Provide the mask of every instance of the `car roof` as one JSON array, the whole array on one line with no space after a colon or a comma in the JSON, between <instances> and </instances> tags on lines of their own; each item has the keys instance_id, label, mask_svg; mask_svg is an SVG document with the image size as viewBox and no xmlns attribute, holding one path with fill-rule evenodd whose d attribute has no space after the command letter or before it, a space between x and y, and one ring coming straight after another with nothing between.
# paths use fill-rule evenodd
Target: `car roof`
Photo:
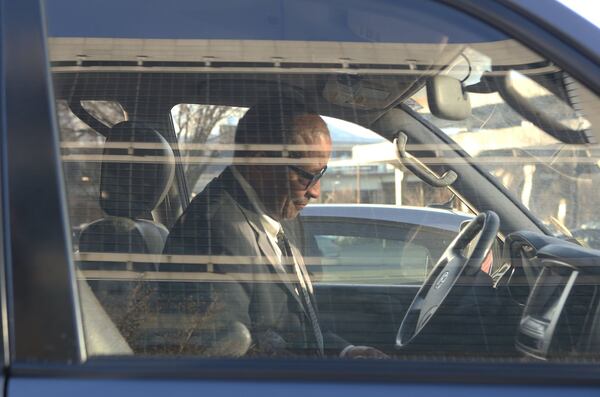
<instances>
[{"instance_id":1,"label":"car roof","mask_svg":"<svg viewBox=\"0 0 600 397\"><path fill-rule=\"evenodd\" d=\"M310 204L302 211L301 218L308 220L314 217L332 217L341 218L391 222L398 223L405 223L428 227L437 228L456 232L463 221L473 219L473 215L443 209L403 206L368 204Z\"/></svg>"},{"instance_id":2,"label":"car roof","mask_svg":"<svg viewBox=\"0 0 600 397\"><path fill-rule=\"evenodd\" d=\"M503 2L540 24L550 27L556 34L561 36L573 46L585 51L586 54L596 60L600 59L600 29L593 23L560 1L518 0L503 0Z\"/></svg>"},{"instance_id":3,"label":"car roof","mask_svg":"<svg viewBox=\"0 0 600 397\"><path fill-rule=\"evenodd\" d=\"M236 13L228 12L232 2L197 2L186 0L177 6L170 4L147 8L142 0L135 0L131 10L113 9L102 4L71 6L68 13L50 7L48 14L50 59L56 76L54 88L57 99L118 101L129 112L133 113L135 98L160 96L160 102L170 108L180 103L199 103L243 107L248 107L275 93L300 98L324 115L353 121L358 124L369 125L398 103L409 98L424 84L424 80L461 57L466 46L484 54L494 54L494 66L503 70L513 68L537 74L555 71L555 67L508 36L449 7L428 2L406 2L401 12L389 16L389 8L370 2L355 1L345 5L361 22L362 29L354 29L342 20L327 20L327 32L310 28L323 22L314 16L337 10L336 4L308 2L303 9L283 7L274 11L271 2L236 3ZM374 99L351 108L345 103L341 93L360 87L367 87ZM264 23L264 15L270 15L278 22L303 20L301 24L291 24L284 29ZM361 77L355 82L339 81L338 76L349 72ZM362 30L384 32L376 40ZM148 109L150 117L162 111ZM446 25L451 34L442 33ZM239 87L243 87L244 95L239 95ZM149 106L159 106L149 101Z\"/></svg>"}]
</instances>

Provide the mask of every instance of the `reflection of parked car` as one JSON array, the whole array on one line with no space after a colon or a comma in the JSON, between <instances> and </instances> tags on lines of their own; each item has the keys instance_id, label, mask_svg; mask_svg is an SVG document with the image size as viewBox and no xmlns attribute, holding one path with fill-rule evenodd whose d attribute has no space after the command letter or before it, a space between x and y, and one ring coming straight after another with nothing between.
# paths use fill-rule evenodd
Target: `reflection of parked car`
<instances>
[{"instance_id":1,"label":"reflection of parked car","mask_svg":"<svg viewBox=\"0 0 600 397\"><path fill-rule=\"evenodd\" d=\"M400 207L388 205L359 205L328 204L324 205L311 205L304 209L301 215L305 236L306 254L314 259L311 264L317 279L323 283L407 284L422 282L427 272L440 256L449 243L455 236L462 222L472 219L471 215L447 210L416 207ZM313 268L319 268L320 273Z\"/></svg>"}]
</instances>

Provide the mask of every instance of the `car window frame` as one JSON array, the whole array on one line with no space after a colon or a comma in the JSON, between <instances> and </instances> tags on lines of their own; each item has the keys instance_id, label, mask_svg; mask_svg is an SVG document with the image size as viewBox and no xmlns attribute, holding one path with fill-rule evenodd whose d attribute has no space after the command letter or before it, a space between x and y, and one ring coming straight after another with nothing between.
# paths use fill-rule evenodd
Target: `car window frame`
<instances>
[{"instance_id":1,"label":"car window frame","mask_svg":"<svg viewBox=\"0 0 600 397\"><path fill-rule=\"evenodd\" d=\"M52 91L47 59L35 59L33 63L37 83L43 83L35 90L29 85L20 88L26 96L34 92L41 94L43 100L35 106L42 118L33 136L49 144L41 159L36 159L36 166L48 168L51 176L44 185L48 187L52 206L53 230L61 229L52 239L58 251L53 264L61 272L56 276L64 290L58 295L51 293L52 288L32 289L28 271L34 271L39 277L51 273L49 266L40 267L40 262L48 261L48 257L32 262L22 260L26 251L45 247L35 222L24 222L17 227L4 216L4 223L7 231L5 251L10 317L18 322L10 325L11 343L11 376L102 377L149 377L201 379L281 379L359 381L429 382L513 384L562 385L600 385L595 364L559 365L535 365L487 363L454 363L450 365L432 362L419 363L394 361L390 362L303 361L253 360L207 360L199 358L188 360L156 360L149 362L143 358L127 359L97 359L81 364L85 359L77 295L75 286L68 231L64 190L58 153L58 127L53 115ZM25 81L30 69L17 70L21 62L31 54L9 43L24 27L30 32L19 40L34 52L40 50L46 54L40 2L32 0L13 2L2 0L3 36L2 54L8 66L2 76L6 84L2 109L4 154L15 148L23 149L25 144L19 134L28 123L25 115L9 114L15 107L10 102L19 97L17 82ZM27 187L16 182L20 165L14 155L3 159L3 214L9 214L16 206L15 201ZM39 304L32 306L34 315L40 315L39 321L59 313L60 330L55 328L45 338L42 332L28 332L20 317L32 315L14 301L30 292ZM564 68L575 76L582 76L578 60L586 57L574 50L575 59L566 57ZM30 342L41 336L36 348L24 353L19 349L14 350L16 335L22 330L18 338ZM17 244L14 239L23 229L38 232L32 245ZM51 352L39 346L40 342L49 342L55 347L65 344L65 352ZM508 10L498 17L502 22L523 17L513 11ZM71 309L54 312L42 308L41 299L52 306ZM490 20L492 11L483 9L478 14L478 18ZM518 30L515 38L525 41L523 31ZM551 42L549 32L545 32L547 42ZM16 272L17 265L26 268ZM543 29L531 24L530 29ZM598 72L598 64L593 67Z\"/></svg>"},{"instance_id":2,"label":"car window frame","mask_svg":"<svg viewBox=\"0 0 600 397\"><path fill-rule=\"evenodd\" d=\"M2 109L4 146L3 170L4 222L9 225L5 240L8 319L11 363L18 361L42 361L63 363L84 361L86 356L81 323L81 316L72 260L64 185L58 145L58 131L51 85L41 2L28 0L17 3L6 1L1 2L2 28L2 55L5 60L3 72L4 96L5 101ZM38 192L44 192L43 206L39 199ZM45 222L38 222L41 208ZM48 263L53 263L52 271L48 271ZM36 142L33 151L31 141Z\"/></svg>"}]
</instances>

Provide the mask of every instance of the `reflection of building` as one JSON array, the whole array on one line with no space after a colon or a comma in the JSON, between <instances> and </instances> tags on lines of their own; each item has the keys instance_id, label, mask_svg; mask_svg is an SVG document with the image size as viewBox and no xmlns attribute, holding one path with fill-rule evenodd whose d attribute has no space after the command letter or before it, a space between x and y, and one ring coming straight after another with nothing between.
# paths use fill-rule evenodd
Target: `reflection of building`
<instances>
[{"instance_id":1,"label":"reflection of building","mask_svg":"<svg viewBox=\"0 0 600 397\"><path fill-rule=\"evenodd\" d=\"M598 218L600 210L592 203L596 195L596 187L600 179L600 170L597 164L587 161L598 156L589 154L590 148L566 147L560 143L551 145L506 149L484 150L477 156L480 164L500 180L504 186L535 214L546 223L556 223L556 221L570 229L576 228Z\"/></svg>"},{"instance_id":2,"label":"reflection of building","mask_svg":"<svg viewBox=\"0 0 600 397\"><path fill-rule=\"evenodd\" d=\"M343 129L335 123L328 123L333 143L333 150L327 173L321 184L321 202L350 203L394 203L394 176L393 171L388 170L385 163L369 163L356 161L353 151L356 146L374 144L385 141L383 138L372 132L355 133L352 129Z\"/></svg>"},{"instance_id":3,"label":"reflection of building","mask_svg":"<svg viewBox=\"0 0 600 397\"><path fill-rule=\"evenodd\" d=\"M596 163L590 161L599 155L589 152L597 150L579 146L566 147L528 123L522 122L520 126L455 133L451 137L475 158L475 162L491 173L522 203L546 223L563 224L570 229L576 228L594 219L598 219L599 211L593 203L596 192L594 187L600 182L600 169ZM345 132L332 132L336 152L329 165L329 169L322 183L322 202L399 204L420 206L443 203L451 197L447 189L430 187L409 172L404 172L391 165L397 162L394 146L382 138L370 141L347 139Z\"/></svg>"},{"instance_id":4,"label":"reflection of building","mask_svg":"<svg viewBox=\"0 0 600 397\"><path fill-rule=\"evenodd\" d=\"M390 170L388 165L384 164L360 165L354 165L349 163L340 165L333 162L329 167L326 178L324 178L321 186L322 202L332 202L341 203L348 202L392 204L396 202L395 195L395 177L393 169Z\"/></svg>"},{"instance_id":5,"label":"reflection of building","mask_svg":"<svg viewBox=\"0 0 600 397\"><path fill-rule=\"evenodd\" d=\"M349 131L338 130L330 128L334 145L334 151L326 176L322 181L320 201L336 203L364 203L409 205L422 206L446 202L451 196L448 190L443 188L432 188L410 173L406 173L400 168L396 168L398 164L394 147L390 142L372 132L373 139L357 138Z\"/></svg>"}]
</instances>

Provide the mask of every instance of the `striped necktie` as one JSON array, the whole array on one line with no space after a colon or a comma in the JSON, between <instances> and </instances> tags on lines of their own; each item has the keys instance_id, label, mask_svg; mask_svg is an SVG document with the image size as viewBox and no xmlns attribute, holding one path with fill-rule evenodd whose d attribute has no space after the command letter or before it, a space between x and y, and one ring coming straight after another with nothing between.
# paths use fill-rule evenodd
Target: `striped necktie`
<instances>
[{"instance_id":1,"label":"striped necktie","mask_svg":"<svg viewBox=\"0 0 600 397\"><path fill-rule=\"evenodd\" d=\"M319 352L322 356L324 353L323 338L316 312L309 293L304 282L303 281L302 274L292 252L289 242L282 229L281 228L277 235L277 244L282 252L283 264L287 263L286 258L292 259L292 266L297 277L298 290L299 290L303 300L305 309L308 314L315 336L317 343Z\"/></svg>"}]
</instances>

